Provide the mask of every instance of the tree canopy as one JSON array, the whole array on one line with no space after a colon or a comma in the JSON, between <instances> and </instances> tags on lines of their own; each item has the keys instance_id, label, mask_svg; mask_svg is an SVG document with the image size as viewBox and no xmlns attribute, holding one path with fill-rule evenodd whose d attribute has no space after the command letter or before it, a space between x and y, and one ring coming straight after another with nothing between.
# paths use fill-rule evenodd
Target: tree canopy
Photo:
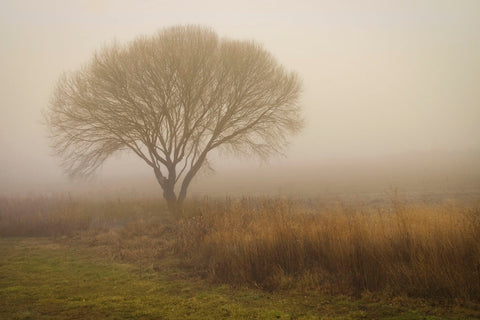
<instances>
[{"instance_id":1,"label":"tree canopy","mask_svg":"<svg viewBox=\"0 0 480 320\"><path fill-rule=\"evenodd\" d=\"M87 176L93 174L98 167L113 154L125 150L133 152L152 168L170 208L178 207L184 201L190 183L201 167L207 163L209 152L218 148L266 157L283 150L290 134L296 133L302 126L299 101L301 86L298 76L282 67L262 46L252 41L242 41L220 38L212 29L196 26L177 26L161 30L152 36L141 36L126 45L115 43L96 52L88 63L79 70L61 75L44 118L50 130L53 149L63 160L62 164L67 173L73 176Z\"/></svg>"}]
</instances>

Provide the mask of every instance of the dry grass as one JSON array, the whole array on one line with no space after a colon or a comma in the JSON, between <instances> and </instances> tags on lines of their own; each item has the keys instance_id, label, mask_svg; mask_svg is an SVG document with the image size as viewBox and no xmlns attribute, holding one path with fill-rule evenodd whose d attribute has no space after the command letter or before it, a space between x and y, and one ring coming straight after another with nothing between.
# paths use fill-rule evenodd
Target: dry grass
<instances>
[{"instance_id":1,"label":"dry grass","mask_svg":"<svg viewBox=\"0 0 480 320\"><path fill-rule=\"evenodd\" d=\"M182 259L184 265L215 281L237 285L250 285L269 290L286 289L304 289L355 295L368 292L440 299L478 300L480 294L480 206L470 207L451 204L409 204L393 196L390 205L379 208L338 203L322 204L315 200L250 199L192 202L183 218L175 219L166 214L165 205L155 200L94 200L63 198L48 198L22 199L0 198L0 236L54 236L97 248L104 254L120 259L155 267L156 261L175 254Z\"/></svg>"},{"instance_id":2,"label":"dry grass","mask_svg":"<svg viewBox=\"0 0 480 320\"><path fill-rule=\"evenodd\" d=\"M367 291L435 298L479 299L480 290L480 211L452 205L416 205L408 206L395 199L389 209L377 209L357 207L346 207L339 204L318 209L300 209L301 205L291 201L266 199L261 201L244 199L232 203L205 207L202 214L182 221L178 232L178 250L189 259L189 263L215 280L236 284L249 284L270 290L279 288L304 287L351 294L357 294Z\"/></svg>"},{"instance_id":3,"label":"dry grass","mask_svg":"<svg viewBox=\"0 0 480 320\"><path fill-rule=\"evenodd\" d=\"M90 247L96 249L100 255L148 266L155 265L155 261L172 252L174 239L175 222L167 212L166 205L157 199L144 198L140 199L93 199L65 197L7 198L0 198L0 237L29 237L44 236L58 238L59 240Z\"/></svg>"},{"instance_id":4,"label":"dry grass","mask_svg":"<svg viewBox=\"0 0 480 320\"><path fill-rule=\"evenodd\" d=\"M126 200L114 199L100 200L65 197L26 197L20 198L0 197L0 236L72 236L84 231L98 232L122 227L138 219L150 219L165 211L165 206L156 199Z\"/></svg>"}]
</instances>

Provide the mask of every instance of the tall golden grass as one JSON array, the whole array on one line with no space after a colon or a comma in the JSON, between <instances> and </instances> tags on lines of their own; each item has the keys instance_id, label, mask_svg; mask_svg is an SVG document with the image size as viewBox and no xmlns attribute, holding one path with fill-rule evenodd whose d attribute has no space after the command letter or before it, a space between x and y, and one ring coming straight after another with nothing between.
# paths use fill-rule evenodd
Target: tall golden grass
<instances>
[{"instance_id":1,"label":"tall golden grass","mask_svg":"<svg viewBox=\"0 0 480 320\"><path fill-rule=\"evenodd\" d=\"M340 293L357 294L367 291L436 298L478 299L480 295L480 210L450 204L438 205L408 205L395 199L389 208L377 209L342 205L338 204L313 210L292 201L266 199L261 201L244 199L230 204L206 206L201 215L183 220L180 225L178 235L178 250L189 259L189 263L218 281L236 284L250 284L271 290L280 288L305 287Z\"/></svg>"},{"instance_id":2,"label":"tall golden grass","mask_svg":"<svg viewBox=\"0 0 480 320\"><path fill-rule=\"evenodd\" d=\"M290 200L270 198L256 199L228 199L224 201L199 201L189 203L184 216L175 218L168 216L165 204L155 199L117 200L96 200L64 198L0 198L0 236L66 236L79 243L98 247L115 258L154 265L156 260L174 254L187 266L215 281L237 285L250 285L269 290L286 289L304 289L356 295L367 291L416 297L479 300L480 294L480 207L473 205L409 203L394 196L390 204L380 207L356 204L322 203L315 200Z\"/></svg>"}]
</instances>

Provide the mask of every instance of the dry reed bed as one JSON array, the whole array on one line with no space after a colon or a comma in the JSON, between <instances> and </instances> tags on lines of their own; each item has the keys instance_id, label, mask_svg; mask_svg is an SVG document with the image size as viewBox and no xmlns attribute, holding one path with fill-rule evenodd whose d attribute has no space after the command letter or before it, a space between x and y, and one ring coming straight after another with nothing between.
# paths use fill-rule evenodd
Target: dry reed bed
<instances>
[{"instance_id":1,"label":"dry reed bed","mask_svg":"<svg viewBox=\"0 0 480 320\"><path fill-rule=\"evenodd\" d=\"M165 211L164 204L155 199L130 200L110 199L105 200L95 199L87 199L59 196L57 197L0 197L0 236L71 236L83 231L96 232L122 227L139 219L150 219Z\"/></svg>"},{"instance_id":2,"label":"dry reed bed","mask_svg":"<svg viewBox=\"0 0 480 320\"><path fill-rule=\"evenodd\" d=\"M96 247L112 257L155 266L155 261L175 252L185 264L215 281L240 285L248 284L269 290L294 288L322 290L334 293L357 294L367 291L419 297L480 300L480 208L449 204L436 205L408 204L393 197L391 206L380 208L358 205L347 206L340 203L326 205L316 201L268 199L246 199L217 202L191 202L182 219L165 215L165 205L155 199L111 200L97 200L62 198L0 198L0 236L68 236L72 241Z\"/></svg>"},{"instance_id":3,"label":"dry reed bed","mask_svg":"<svg viewBox=\"0 0 480 320\"><path fill-rule=\"evenodd\" d=\"M253 201L246 199L233 204L205 207L202 214L182 221L178 233L178 250L188 258L188 263L218 281L236 284L249 284L268 289L303 287L353 294L369 291L437 298L479 299L480 295L480 210L451 205L406 205L394 199L391 208L381 209L343 206L339 204L314 210L298 209L303 207L290 201L275 200Z\"/></svg>"},{"instance_id":4,"label":"dry reed bed","mask_svg":"<svg viewBox=\"0 0 480 320\"><path fill-rule=\"evenodd\" d=\"M62 241L94 248L103 256L141 264L152 265L159 259L172 252L175 227L175 222L170 216L166 216L166 205L157 199L144 198L132 199L100 199L57 196L59 197L0 197L0 237L35 237L40 236L55 237Z\"/></svg>"}]
</instances>

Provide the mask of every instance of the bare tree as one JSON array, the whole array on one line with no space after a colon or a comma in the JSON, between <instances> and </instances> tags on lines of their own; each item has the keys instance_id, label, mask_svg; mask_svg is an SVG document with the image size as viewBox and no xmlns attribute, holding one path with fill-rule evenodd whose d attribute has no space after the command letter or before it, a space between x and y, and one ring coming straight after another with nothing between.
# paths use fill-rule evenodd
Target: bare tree
<instances>
[{"instance_id":1,"label":"bare tree","mask_svg":"<svg viewBox=\"0 0 480 320\"><path fill-rule=\"evenodd\" d=\"M174 211L183 203L190 183L202 166L206 164L209 152L217 148L226 148L230 151L252 153L265 157L280 152L285 145L289 134L297 132L302 126L298 101L301 88L297 75L287 71L267 52L255 42L220 39L212 29L195 26L178 26L162 30L151 37L139 37L126 45L114 44L96 52L90 62L79 70L62 76L57 85L50 104L45 113L46 122L50 129L53 149L63 160L64 169L72 176L89 176L111 155L122 150L132 151L152 168L170 209Z\"/></svg>"}]
</instances>

